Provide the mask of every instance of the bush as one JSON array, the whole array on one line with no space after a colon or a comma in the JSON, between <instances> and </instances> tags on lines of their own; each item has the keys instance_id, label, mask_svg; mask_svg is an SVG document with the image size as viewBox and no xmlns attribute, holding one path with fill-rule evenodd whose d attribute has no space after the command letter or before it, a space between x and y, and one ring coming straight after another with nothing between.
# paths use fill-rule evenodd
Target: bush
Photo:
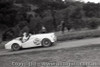
<instances>
[{"instance_id":1,"label":"bush","mask_svg":"<svg viewBox=\"0 0 100 67\"><path fill-rule=\"evenodd\" d=\"M94 29L98 28L100 22L99 18L89 18L87 21L87 27L90 29Z\"/></svg>"},{"instance_id":2,"label":"bush","mask_svg":"<svg viewBox=\"0 0 100 67\"><path fill-rule=\"evenodd\" d=\"M93 21L92 20L89 24L88 28L92 29L96 29L98 26L99 25L95 22Z\"/></svg>"}]
</instances>

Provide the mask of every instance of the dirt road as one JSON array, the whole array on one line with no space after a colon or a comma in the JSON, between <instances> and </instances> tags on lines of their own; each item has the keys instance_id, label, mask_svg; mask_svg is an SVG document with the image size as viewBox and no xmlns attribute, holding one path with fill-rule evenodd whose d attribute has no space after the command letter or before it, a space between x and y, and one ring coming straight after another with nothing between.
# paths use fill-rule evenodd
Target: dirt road
<instances>
[{"instance_id":1,"label":"dirt road","mask_svg":"<svg viewBox=\"0 0 100 67\"><path fill-rule=\"evenodd\" d=\"M49 50L53 50L65 48L68 49L66 48L78 47L82 46L93 45L100 44L100 37L98 38L85 39L79 40L69 41L61 42L57 42L56 45L55 45L51 47L45 48L41 47L35 48L25 49L18 51L12 51L4 49L1 49L0 52L0 56L4 55L8 55L17 54L30 52L37 51Z\"/></svg>"}]
</instances>

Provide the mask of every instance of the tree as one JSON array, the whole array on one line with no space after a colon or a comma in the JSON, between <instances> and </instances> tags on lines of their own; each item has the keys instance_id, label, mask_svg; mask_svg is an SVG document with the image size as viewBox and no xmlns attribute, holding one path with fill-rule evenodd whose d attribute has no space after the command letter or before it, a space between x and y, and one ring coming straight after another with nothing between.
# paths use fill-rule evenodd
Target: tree
<instances>
[{"instance_id":1,"label":"tree","mask_svg":"<svg viewBox=\"0 0 100 67\"><path fill-rule=\"evenodd\" d=\"M65 10L64 16L65 14L64 19L65 23L65 27L67 27L68 32L73 26L73 22L71 17L72 15L72 13L74 13L76 7L71 5L72 6L67 7Z\"/></svg>"},{"instance_id":2,"label":"tree","mask_svg":"<svg viewBox=\"0 0 100 67\"><path fill-rule=\"evenodd\" d=\"M51 2L47 1L43 3L38 7L40 8L34 11L38 14L40 14L38 15L42 18L44 18L44 14L43 16L44 12L44 11L48 10L52 11L50 12L52 17L53 22L52 23L54 27L55 32L57 29L57 25L55 16L56 12L56 10L62 9L66 7L64 4L57 1L49 1Z\"/></svg>"},{"instance_id":3,"label":"tree","mask_svg":"<svg viewBox=\"0 0 100 67\"><path fill-rule=\"evenodd\" d=\"M0 20L0 22L3 24L8 25L6 26L11 27L15 25L16 24L15 17L17 13L17 12L13 7L13 3L11 2L0 2L0 16L1 14L0 18L3 18L1 19Z\"/></svg>"},{"instance_id":4,"label":"tree","mask_svg":"<svg viewBox=\"0 0 100 67\"><path fill-rule=\"evenodd\" d=\"M73 21L73 28L78 29L84 27L83 25L84 23L82 21L83 16L84 18L84 13L82 7L76 7L76 8L72 14L70 16L71 19L69 20Z\"/></svg>"},{"instance_id":5,"label":"tree","mask_svg":"<svg viewBox=\"0 0 100 67\"><path fill-rule=\"evenodd\" d=\"M89 2L87 3L83 6L83 9L85 12L86 17L100 17L100 7L99 9L100 5L98 2L98 4Z\"/></svg>"},{"instance_id":6,"label":"tree","mask_svg":"<svg viewBox=\"0 0 100 67\"><path fill-rule=\"evenodd\" d=\"M42 27L42 22L40 17L35 17L37 18L31 17L30 19L30 23L28 23L28 27L29 27L31 33L36 34L38 34Z\"/></svg>"}]
</instances>

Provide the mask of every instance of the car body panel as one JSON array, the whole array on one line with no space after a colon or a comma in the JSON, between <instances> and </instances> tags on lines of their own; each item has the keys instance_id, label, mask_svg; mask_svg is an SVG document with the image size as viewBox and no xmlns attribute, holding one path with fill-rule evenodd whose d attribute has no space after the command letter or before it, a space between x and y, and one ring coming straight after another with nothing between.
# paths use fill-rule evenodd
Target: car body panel
<instances>
[{"instance_id":1,"label":"car body panel","mask_svg":"<svg viewBox=\"0 0 100 67\"><path fill-rule=\"evenodd\" d=\"M16 38L10 41L6 44L5 45L5 49L11 49L12 44L16 43L19 44L20 47L25 48L33 47L42 46L41 42L44 38L48 38L51 42L55 42L57 39L54 33L44 33L46 34L41 34L31 35L29 39L25 42L23 43L20 39L21 37Z\"/></svg>"},{"instance_id":2,"label":"car body panel","mask_svg":"<svg viewBox=\"0 0 100 67\"><path fill-rule=\"evenodd\" d=\"M12 44L16 43L20 45L21 47L22 42L18 40L12 40L6 44L5 45L5 49L11 49Z\"/></svg>"}]
</instances>

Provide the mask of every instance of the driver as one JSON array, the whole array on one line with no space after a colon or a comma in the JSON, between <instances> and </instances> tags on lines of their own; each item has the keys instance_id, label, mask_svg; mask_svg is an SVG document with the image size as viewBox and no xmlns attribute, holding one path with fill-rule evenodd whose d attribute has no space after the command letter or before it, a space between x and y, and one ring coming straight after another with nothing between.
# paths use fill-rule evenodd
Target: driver
<instances>
[{"instance_id":1,"label":"driver","mask_svg":"<svg viewBox=\"0 0 100 67\"><path fill-rule=\"evenodd\" d=\"M22 42L25 42L30 38L31 34L25 32L23 33Z\"/></svg>"}]
</instances>

